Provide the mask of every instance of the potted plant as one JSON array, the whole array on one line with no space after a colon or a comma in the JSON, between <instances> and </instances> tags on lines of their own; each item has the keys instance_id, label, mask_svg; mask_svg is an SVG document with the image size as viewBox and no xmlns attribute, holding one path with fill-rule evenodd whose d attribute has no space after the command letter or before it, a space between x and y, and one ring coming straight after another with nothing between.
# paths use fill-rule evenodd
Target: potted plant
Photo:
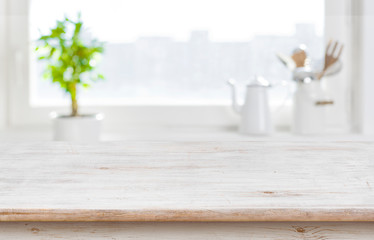
<instances>
[{"instance_id":1,"label":"potted plant","mask_svg":"<svg viewBox=\"0 0 374 240\"><path fill-rule=\"evenodd\" d=\"M76 22L66 17L63 21L57 21L56 27L52 28L48 35L43 35L38 39L36 50L38 54L38 59L46 63L44 74L44 78L53 81L51 82L57 84L70 96L71 104L71 113L67 115L62 115L54 114L52 118L54 123L54 139L65 141L95 141L99 140L100 130L102 115L98 114L81 114L79 110L78 97L78 91L83 88L88 88L94 82L101 79L104 79L103 75L96 73L96 63L97 59L104 51L103 43L93 40L88 40L82 37L83 27L83 23L79 14Z\"/></svg>"}]
</instances>

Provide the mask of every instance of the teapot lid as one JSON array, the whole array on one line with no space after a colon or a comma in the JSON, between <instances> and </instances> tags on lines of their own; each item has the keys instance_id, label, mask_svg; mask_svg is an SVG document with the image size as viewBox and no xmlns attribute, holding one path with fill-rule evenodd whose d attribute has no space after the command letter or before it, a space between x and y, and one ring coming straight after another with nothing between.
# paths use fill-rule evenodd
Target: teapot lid
<instances>
[{"instance_id":1,"label":"teapot lid","mask_svg":"<svg viewBox=\"0 0 374 240\"><path fill-rule=\"evenodd\" d=\"M267 80L263 77L262 76L258 76L256 75L247 85L247 87L269 87L271 86L269 81Z\"/></svg>"}]
</instances>

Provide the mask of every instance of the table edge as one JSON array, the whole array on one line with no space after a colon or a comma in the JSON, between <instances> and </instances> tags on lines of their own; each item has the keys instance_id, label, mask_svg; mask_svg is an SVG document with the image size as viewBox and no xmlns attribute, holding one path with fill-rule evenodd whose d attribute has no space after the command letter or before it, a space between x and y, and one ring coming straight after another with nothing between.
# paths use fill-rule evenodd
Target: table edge
<instances>
[{"instance_id":1,"label":"table edge","mask_svg":"<svg viewBox=\"0 0 374 240\"><path fill-rule=\"evenodd\" d=\"M374 208L311 208L307 209L293 208L252 208L250 209L197 209L193 210L189 209L148 209L140 210L92 209L0 209L0 222L38 221L43 222L104 222L108 221L129 222L233 222L278 221L374 221Z\"/></svg>"}]
</instances>

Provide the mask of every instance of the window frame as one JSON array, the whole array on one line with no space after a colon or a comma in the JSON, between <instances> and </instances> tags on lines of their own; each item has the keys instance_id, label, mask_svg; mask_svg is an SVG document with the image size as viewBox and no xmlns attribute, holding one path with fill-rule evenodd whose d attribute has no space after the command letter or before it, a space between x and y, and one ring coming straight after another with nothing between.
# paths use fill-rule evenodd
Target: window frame
<instances>
[{"instance_id":1,"label":"window frame","mask_svg":"<svg viewBox=\"0 0 374 240\"><path fill-rule=\"evenodd\" d=\"M7 2L8 20L7 24L8 42L7 51L8 59L7 67L8 71L7 77L8 81L7 88L9 102L6 103L8 111L7 122L9 126L24 126L47 125L52 124L48 116L50 112L55 111L63 113L68 111L68 108L59 106L53 107L32 107L29 103L30 88L29 71L30 46L29 42L28 21L29 0L2 0ZM82 111L88 113L101 112L105 114L106 118L104 122L106 126L136 125L140 124L151 125L170 125L175 126L184 125L215 126L227 126L236 125L240 118L232 111L231 106L225 105L165 105L161 106L141 105L126 105L114 106L81 106ZM336 28L335 23L342 20L345 22L349 20L351 5L353 0L344 0L344 4L339 0L325 0L326 16L326 20L325 24L327 32L326 37L332 36L346 42L350 39L351 33L351 27L348 23L340 28ZM275 124L278 128L289 128L291 121L291 107L287 106L284 116L280 116ZM352 46L345 46L344 65L350 66L350 56L352 53ZM339 74L341 82L342 75L349 87L350 83L347 79L351 74L349 68L344 69L343 74ZM349 131L350 126L343 126L344 131Z\"/></svg>"},{"instance_id":2,"label":"window frame","mask_svg":"<svg viewBox=\"0 0 374 240\"><path fill-rule=\"evenodd\" d=\"M7 86L7 70L6 72L7 67L6 63L7 63L6 59L7 55L7 47L6 49L7 43L6 33L7 31L7 9L6 0L0 0L0 48L3 48L0 52L0 129L6 128L7 124Z\"/></svg>"}]
</instances>

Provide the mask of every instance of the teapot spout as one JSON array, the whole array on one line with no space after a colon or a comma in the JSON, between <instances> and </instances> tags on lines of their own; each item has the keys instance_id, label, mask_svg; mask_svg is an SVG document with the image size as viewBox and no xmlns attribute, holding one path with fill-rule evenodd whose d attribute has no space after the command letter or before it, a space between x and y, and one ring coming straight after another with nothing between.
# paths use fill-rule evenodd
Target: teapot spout
<instances>
[{"instance_id":1,"label":"teapot spout","mask_svg":"<svg viewBox=\"0 0 374 240\"><path fill-rule=\"evenodd\" d=\"M235 112L240 113L240 111L241 107L239 105L237 101L236 86L235 88L236 82L234 79L229 79L227 82L230 87L231 87L232 91L232 108L233 108Z\"/></svg>"}]
</instances>

